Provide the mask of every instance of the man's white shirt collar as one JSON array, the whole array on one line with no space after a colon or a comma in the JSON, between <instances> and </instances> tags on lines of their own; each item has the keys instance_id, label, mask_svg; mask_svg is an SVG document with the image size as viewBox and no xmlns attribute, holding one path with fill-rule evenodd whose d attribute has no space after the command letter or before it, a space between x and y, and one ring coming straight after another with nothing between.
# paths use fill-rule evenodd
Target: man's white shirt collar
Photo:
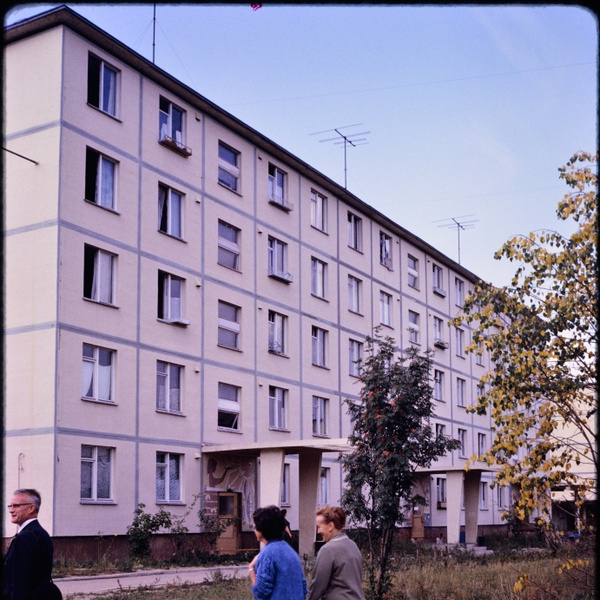
<instances>
[{"instance_id":1,"label":"man's white shirt collar","mask_svg":"<svg viewBox=\"0 0 600 600\"><path fill-rule=\"evenodd\" d=\"M30 523L33 521L37 520L37 516L33 518L26 521L20 526L19 527L17 533L21 533L19 532Z\"/></svg>"}]
</instances>

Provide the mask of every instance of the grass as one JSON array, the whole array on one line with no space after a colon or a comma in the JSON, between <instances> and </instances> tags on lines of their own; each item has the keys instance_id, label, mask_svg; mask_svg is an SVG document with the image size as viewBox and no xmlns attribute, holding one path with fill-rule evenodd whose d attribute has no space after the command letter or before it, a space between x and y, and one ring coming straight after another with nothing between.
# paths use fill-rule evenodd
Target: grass
<instances>
[{"instance_id":1,"label":"grass","mask_svg":"<svg viewBox=\"0 0 600 600\"><path fill-rule=\"evenodd\" d=\"M589 582L587 593L579 590L570 573L559 575L558 570L565 561L564 557L554 557L546 551L529 553L518 553L482 556L476 556L466 553L436 556L430 553L403 555L395 561L395 575L394 586L386 600L589 600L594 598L593 582ZM161 587L146 586L132 590L122 589L114 592L93 596L94 600L232 600L253 600L248 578L228 578L218 571L209 582L196 584L186 583ZM521 591L515 591L515 584L525 572L530 583ZM83 600L82 596L70 595L64 600ZM589 572L594 573L593 564Z\"/></svg>"}]
</instances>

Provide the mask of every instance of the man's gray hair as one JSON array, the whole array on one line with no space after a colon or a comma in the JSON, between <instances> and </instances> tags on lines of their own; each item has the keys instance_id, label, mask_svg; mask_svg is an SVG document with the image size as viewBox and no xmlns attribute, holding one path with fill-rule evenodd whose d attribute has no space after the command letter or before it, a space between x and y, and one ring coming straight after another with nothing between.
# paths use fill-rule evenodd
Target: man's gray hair
<instances>
[{"instance_id":1,"label":"man's gray hair","mask_svg":"<svg viewBox=\"0 0 600 600\"><path fill-rule=\"evenodd\" d=\"M29 501L36 507L36 512L38 512L40 508L41 504L41 495L37 490L33 489L25 488L21 488L23 489L18 489L14 491L14 495L22 495L27 496Z\"/></svg>"}]
</instances>

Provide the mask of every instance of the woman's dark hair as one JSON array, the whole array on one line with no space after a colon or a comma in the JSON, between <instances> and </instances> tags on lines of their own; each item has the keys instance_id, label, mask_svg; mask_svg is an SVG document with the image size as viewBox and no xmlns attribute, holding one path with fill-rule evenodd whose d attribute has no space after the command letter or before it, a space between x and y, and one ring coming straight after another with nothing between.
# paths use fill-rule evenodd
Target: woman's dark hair
<instances>
[{"instance_id":1,"label":"woman's dark hair","mask_svg":"<svg viewBox=\"0 0 600 600\"><path fill-rule=\"evenodd\" d=\"M266 506L268 507L258 508L253 514L255 529L261 533L264 538L268 541L279 539L283 539L283 533L285 529L285 521L280 509L276 506Z\"/></svg>"}]
</instances>

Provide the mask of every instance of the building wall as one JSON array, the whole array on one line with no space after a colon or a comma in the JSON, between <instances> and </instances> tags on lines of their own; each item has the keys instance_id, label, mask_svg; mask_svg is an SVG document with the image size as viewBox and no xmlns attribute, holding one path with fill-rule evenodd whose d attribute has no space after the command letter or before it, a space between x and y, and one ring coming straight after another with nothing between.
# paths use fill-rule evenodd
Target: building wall
<instances>
[{"instance_id":1,"label":"building wall","mask_svg":"<svg viewBox=\"0 0 600 600\"><path fill-rule=\"evenodd\" d=\"M119 57L67 27L57 27L11 44L6 49L6 133L10 149L37 160L37 165L7 154L6 221L6 324L7 438L5 464L7 494L18 485L38 487L44 498L41 518L54 536L87 536L124 534L140 501L153 513L163 504L156 501L156 452L178 454L181 458L182 500L164 503L168 510L183 516L200 493L228 488L211 485L202 446L312 439L312 396L328 399L328 438L346 437L351 429L341 401L359 394L358 379L350 374L350 340L361 342L380 324L380 291L390 294L391 322L382 329L404 347L409 346L409 311L419 314L419 348L433 346L433 316L441 317L447 349L435 349L435 368L444 372L444 398L436 403L436 423L445 423L448 435L466 428L470 454L476 449L477 433L489 433L490 417L471 415L456 403L456 377L465 379L465 406L473 402L478 379L486 369L469 356L457 356L454 330L447 325L460 311L455 294L455 277L464 280L465 294L476 279L448 259L403 235L399 227L366 208L349 204L334 184L325 187L314 173L295 170L291 158L268 143L232 130L204 111L202 97L192 101L176 81L167 90L132 66L127 50L119 50ZM110 403L82 398L82 354L84 345L113 350L113 394ZM81 498L82 446L112 448L111 497L95 503ZM118 113L113 118L87 103L88 55L90 51L119 72ZM104 304L84 298L85 245L115 256L114 303ZM106 156L116 163L116 203L111 211L85 200L87 148ZM159 143L159 107L161 96L185 112L184 143L192 152L186 157ZM181 279L184 324L172 324L158 318L159 270ZM181 366L181 408L173 413L157 410L157 361ZM168 186L182 195L183 232L180 238L158 231L158 185ZM238 430L217 427L219 382L240 387ZM218 345L219 300L239 307L239 347L234 350ZM218 220L240 229L238 270L218 264ZM234 192L217 182L219 142L239 152L239 189ZM268 276L269 237L286 242L289 283ZM287 347L284 356L268 352L269 310L287 316ZM287 424L284 429L269 427L269 390L272 385L287 390ZM268 202L269 164L286 173L287 211ZM343 483L336 453L323 459L330 472L328 502L338 502ZM326 230L311 225L311 193L315 191L327 198ZM297 459L289 456L291 478L288 519L297 527L298 479ZM312 327L327 330L326 365L313 366ZM324 299L316 296L311 289L313 257L327 264ZM348 244L348 211L362 219L362 245L357 251ZM349 305L348 276L360 280L360 307ZM380 265L380 232L391 237L389 263ZM437 462L440 470L466 463L455 451ZM444 296L433 293L432 265L441 267ZM498 523L499 513L490 501L488 510L481 511L480 522ZM445 512L432 505L428 524L443 527ZM417 286L409 281L408 255L419 261ZM194 512L185 521L192 531L198 531ZM251 485L243 478L228 483L248 490ZM247 500L257 502L252 489Z\"/></svg>"}]
</instances>

